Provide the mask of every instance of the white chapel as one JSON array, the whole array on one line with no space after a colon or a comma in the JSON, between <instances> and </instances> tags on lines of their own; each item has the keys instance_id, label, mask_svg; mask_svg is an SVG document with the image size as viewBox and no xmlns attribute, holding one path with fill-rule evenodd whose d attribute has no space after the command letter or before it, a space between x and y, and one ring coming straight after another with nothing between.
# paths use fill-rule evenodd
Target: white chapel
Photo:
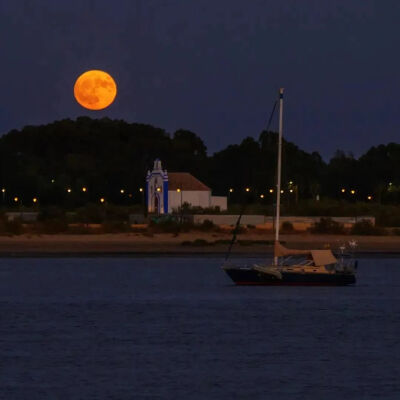
<instances>
[{"instance_id":1,"label":"white chapel","mask_svg":"<svg viewBox=\"0 0 400 400\"><path fill-rule=\"evenodd\" d=\"M146 183L146 201L148 213L167 214L179 209L185 202L193 206L198 206L203 208L218 207L222 211L227 209L227 197L223 196L213 196L210 188L189 173L185 172L168 172L162 169L161 160L157 159L154 162L153 170L147 172Z\"/></svg>"}]
</instances>

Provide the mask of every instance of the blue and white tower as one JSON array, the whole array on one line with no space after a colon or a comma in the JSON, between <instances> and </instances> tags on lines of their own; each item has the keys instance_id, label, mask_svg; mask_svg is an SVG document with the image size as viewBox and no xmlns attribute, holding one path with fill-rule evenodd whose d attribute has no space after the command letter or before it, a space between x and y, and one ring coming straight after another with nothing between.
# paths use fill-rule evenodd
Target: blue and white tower
<instances>
[{"instance_id":1,"label":"blue and white tower","mask_svg":"<svg viewBox=\"0 0 400 400\"><path fill-rule=\"evenodd\" d=\"M162 165L160 160L156 159L154 162L153 170L147 172L146 183L146 197L147 209L149 213L162 214L168 213L168 175L167 170L162 170Z\"/></svg>"}]
</instances>

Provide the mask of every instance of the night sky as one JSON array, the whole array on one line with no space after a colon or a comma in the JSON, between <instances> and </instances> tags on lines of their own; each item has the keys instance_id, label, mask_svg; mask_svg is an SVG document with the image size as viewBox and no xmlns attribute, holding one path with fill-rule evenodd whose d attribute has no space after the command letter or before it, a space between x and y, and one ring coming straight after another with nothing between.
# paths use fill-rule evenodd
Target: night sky
<instances>
[{"instance_id":1,"label":"night sky","mask_svg":"<svg viewBox=\"0 0 400 400\"><path fill-rule=\"evenodd\" d=\"M107 116L133 122L149 123L172 132L182 127L201 135L211 154L248 136L257 137L266 124L278 89L282 85L286 91L284 136L308 151L318 151L327 159L339 148L359 156L372 145L399 141L400 119L398 94L400 90L400 2L396 0L169 0L67 0L18 1L2 0L0 4L0 134L27 125L44 124L60 119L86 115L96 118ZM80 108L73 96L73 86L77 77L87 69L102 69L110 73L117 82L119 91L116 101L105 111L91 111Z\"/></svg>"}]
</instances>

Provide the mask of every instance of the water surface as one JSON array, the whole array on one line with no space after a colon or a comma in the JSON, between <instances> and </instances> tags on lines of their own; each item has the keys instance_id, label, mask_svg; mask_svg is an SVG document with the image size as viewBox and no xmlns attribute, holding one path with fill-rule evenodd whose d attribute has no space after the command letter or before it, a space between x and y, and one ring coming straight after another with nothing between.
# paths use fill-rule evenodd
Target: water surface
<instances>
[{"instance_id":1,"label":"water surface","mask_svg":"<svg viewBox=\"0 0 400 400\"><path fill-rule=\"evenodd\" d=\"M9 400L64 399L382 399L400 399L400 259L361 259L359 268L358 283L355 287L234 287L219 266L221 260L213 258L27 258L21 259L0 259L0 398Z\"/></svg>"}]
</instances>

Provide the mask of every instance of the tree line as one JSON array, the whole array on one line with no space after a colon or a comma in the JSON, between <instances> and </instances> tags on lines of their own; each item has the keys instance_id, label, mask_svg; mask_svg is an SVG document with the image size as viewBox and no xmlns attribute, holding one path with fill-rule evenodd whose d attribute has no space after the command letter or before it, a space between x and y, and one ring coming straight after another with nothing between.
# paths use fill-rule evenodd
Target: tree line
<instances>
[{"instance_id":1,"label":"tree line","mask_svg":"<svg viewBox=\"0 0 400 400\"><path fill-rule=\"evenodd\" d=\"M241 202L247 187L253 201L273 201L271 190L275 190L277 146L277 132L261 132L257 140L249 136L239 144L234 144L211 155L207 155L207 149L202 139L193 132L182 129L170 134L163 129L148 125L108 119L92 119L88 117L80 117L75 120L66 119L41 126L27 126L20 130L12 130L0 138L0 182L3 205L20 204L28 205L35 199L44 205L52 204L73 207L104 198L108 203L123 204L137 204L143 201L143 189L147 170L151 169L155 158L160 158L166 170L189 172L209 186L215 195L229 195L231 202ZM308 153L292 143L284 140L282 177L284 196L292 196L294 200L320 197L384 203L397 203L400 198L400 144L393 143L372 147L358 159L339 150L329 162L325 162L318 152Z\"/></svg>"}]
</instances>

